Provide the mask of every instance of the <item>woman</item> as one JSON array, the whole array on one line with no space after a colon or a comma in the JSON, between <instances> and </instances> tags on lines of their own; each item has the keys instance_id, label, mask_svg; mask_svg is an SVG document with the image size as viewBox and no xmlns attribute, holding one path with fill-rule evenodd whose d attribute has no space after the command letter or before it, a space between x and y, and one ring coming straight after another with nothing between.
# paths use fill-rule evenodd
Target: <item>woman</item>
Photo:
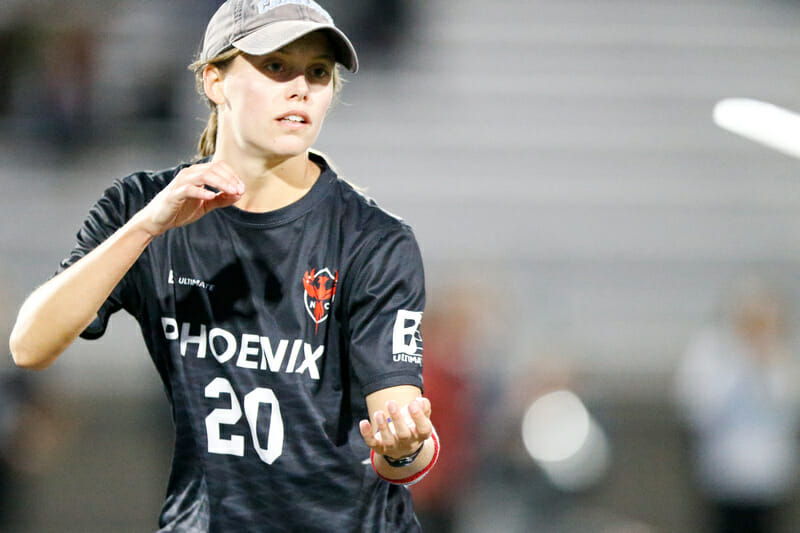
<instances>
[{"instance_id":1,"label":"woman","mask_svg":"<svg viewBox=\"0 0 800 533\"><path fill-rule=\"evenodd\" d=\"M20 311L10 342L16 364L30 368L46 368L79 336L91 339L103 334L110 315L123 307L136 318L171 402L176 434L172 471L160 522L160 531L418 531L406 485L417 481L434 465L440 446L430 421L430 403L422 397L420 322L425 299L420 253L410 227L380 209L336 176L323 156L310 152L335 93L337 62L355 73L358 60L350 42L321 7L311 0L227 0L210 20L195 71L213 111L201 143L201 162L156 173L138 172L114 183L92 209L78 236L78 243L55 276L29 296Z\"/></svg>"}]
</instances>

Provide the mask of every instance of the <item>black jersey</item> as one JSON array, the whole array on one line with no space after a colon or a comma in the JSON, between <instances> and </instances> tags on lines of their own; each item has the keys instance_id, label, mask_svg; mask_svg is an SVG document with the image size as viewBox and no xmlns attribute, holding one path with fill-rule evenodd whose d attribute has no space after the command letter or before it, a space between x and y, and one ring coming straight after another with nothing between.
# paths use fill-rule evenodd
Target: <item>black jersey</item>
<instances>
[{"instance_id":1,"label":"black jersey","mask_svg":"<svg viewBox=\"0 0 800 533\"><path fill-rule=\"evenodd\" d=\"M323 172L306 196L284 208L266 213L245 212L232 206L215 210L193 223L171 230L154 239L100 309L97 319L81 334L87 339L102 336L111 313L123 308L136 318L171 403L176 435L171 475L160 522L161 531L199 532L310 531L417 531L409 489L380 480L368 462L369 450L358 431L357 421L367 417L364 395L387 387L410 384L422 388L421 316L424 304L424 279L419 249L409 226L378 207L335 174L321 156L311 155ZM78 243L60 269L67 268L119 228L170 182L182 167L156 173L137 173L115 182L95 205L78 234Z\"/></svg>"}]
</instances>

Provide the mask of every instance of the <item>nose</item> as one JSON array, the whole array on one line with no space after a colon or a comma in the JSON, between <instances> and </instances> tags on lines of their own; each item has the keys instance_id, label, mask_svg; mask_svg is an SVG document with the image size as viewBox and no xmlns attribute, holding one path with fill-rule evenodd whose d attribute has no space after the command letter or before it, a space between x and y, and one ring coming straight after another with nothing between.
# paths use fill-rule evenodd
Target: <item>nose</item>
<instances>
[{"instance_id":1,"label":"nose","mask_svg":"<svg viewBox=\"0 0 800 533\"><path fill-rule=\"evenodd\" d=\"M299 74L287 82L287 99L292 100L307 100L309 93L309 84L304 74Z\"/></svg>"}]
</instances>

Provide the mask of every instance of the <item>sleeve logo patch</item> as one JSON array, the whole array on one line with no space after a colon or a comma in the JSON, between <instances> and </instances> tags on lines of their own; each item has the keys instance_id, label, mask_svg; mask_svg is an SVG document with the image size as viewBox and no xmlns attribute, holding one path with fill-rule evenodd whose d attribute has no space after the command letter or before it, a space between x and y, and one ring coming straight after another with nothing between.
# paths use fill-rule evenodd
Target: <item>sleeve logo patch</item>
<instances>
[{"instance_id":1,"label":"sleeve logo patch","mask_svg":"<svg viewBox=\"0 0 800 533\"><path fill-rule=\"evenodd\" d=\"M422 317L422 312L402 310L398 310L393 330L393 361L411 363L422 366L422 339L420 330L420 326Z\"/></svg>"},{"instance_id":2,"label":"sleeve logo patch","mask_svg":"<svg viewBox=\"0 0 800 533\"><path fill-rule=\"evenodd\" d=\"M333 300L335 295L338 278L338 270L332 274L328 268L324 268L318 272L314 269L305 272L302 282L305 290L304 295L304 305L307 312L315 324L315 334L318 332L319 324L327 320Z\"/></svg>"}]
</instances>

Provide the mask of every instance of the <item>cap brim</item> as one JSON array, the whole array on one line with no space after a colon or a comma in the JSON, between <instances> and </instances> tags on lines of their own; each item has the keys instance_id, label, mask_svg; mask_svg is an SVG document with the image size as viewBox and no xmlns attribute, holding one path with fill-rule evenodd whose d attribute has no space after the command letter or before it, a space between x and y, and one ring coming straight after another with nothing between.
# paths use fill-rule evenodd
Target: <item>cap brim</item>
<instances>
[{"instance_id":1,"label":"cap brim","mask_svg":"<svg viewBox=\"0 0 800 533\"><path fill-rule=\"evenodd\" d=\"M331 38L331 42L334 47L337 61L354 74L358 69L358 60L354 47L344 33L334 26L315 22L290 20L274 22L233 42L232 45L245 53L255 55L261 55L273 52L310 33L317 31L325 31Z\"/></svg>"}]
</instances>

